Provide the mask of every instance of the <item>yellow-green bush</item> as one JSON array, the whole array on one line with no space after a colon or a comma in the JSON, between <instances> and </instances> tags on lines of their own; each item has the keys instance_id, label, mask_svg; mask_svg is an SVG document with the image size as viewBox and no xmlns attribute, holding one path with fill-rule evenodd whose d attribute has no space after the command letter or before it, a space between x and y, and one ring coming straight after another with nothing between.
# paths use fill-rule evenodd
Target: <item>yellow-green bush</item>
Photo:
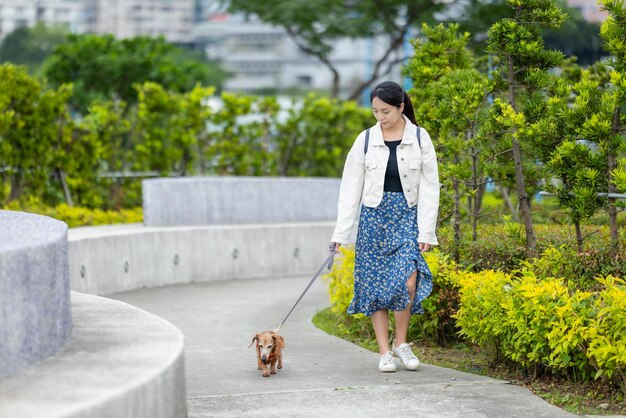
<instances>
[{"instance_id":1,"label":"yellow-green bush","mask_svg":"<svg viewBox=\"0 0 626 418\"><path fill-rule=\"evenodd\" d=\"M142 208L128 209L122 209L118 211L70 207L64 204L55 207L55 212L52 216L67 223L71 227L90 225L99 225L143 222Z\"/></svg>"},{"instance_id":2,"label":"yellow-green bush","mask_svg":"<svg viewBox=\"0 0 626 418\"><path fill-rule=\"evenodd\" d=\"M333 268L324 278L328 282L331 308L334 313L346 313L354 294L353 288L354 282L353 274L355 258L355 254L354 249L348 248L340 247L340 256L336 257Z\"/></svg>"},{"instance_id":3,"label":"yellow-green bush","mask_svg":"<svg viewBox=\"0 0 626 418\"><path fill-rule=\"evenodd\" d=\"M610 276L599 280L603 286L597 301L597 314L589 328L589 348L587 352L596 369L596 379L602 376L613 381L618 381L626 393L626 281Z\"/></svg>"},{"instance_id":4,"label":"yellow-green bush","mask_svg":"<svg viewBox=\"0 0 626 418\"><path fill-rule=\"evenodd\" d=\"M594 292L570 288L562 278L539 278L527 269L520 278L502 272L486 271L478 273L468 272L452 273L460 291L460 308L455 316L462 335L474 343L495 348L496 353L528 370L558 374L577 379L603 378L626 388L626 287L624 281L613 277L598 280L603 288Z\"/></svg>"},{"instance_id":5,"label":"yellow-green bush","mask_svg":"<svg viewBox=\"0 0 626 418\"><path fill-rule=\"evenodd\" d=\"M512 288L512 277L505 273L489 270L478 273L459 271L453 273L453 279L459 287L460 305L455 317L462 336L477 344L493 349L497 359L499 358L502 345L501 341L506 338L505 331L505 322L506 314L504 306Z\"/></svg>"},{"instance_id":6,"label":"yellow-green bush","mask_svg":"<svg viewBox=\"0 0 626 418\"><path fill-rule=\"evenodd\" d=\"M14 201L2 208L8 210L18 210L48 216L62 221L67 223L69 227L85 226L90 225L99 225L142 222L143 216L141 208L129 209L123 209L118 211L108 210L92 209L80 207L71 207L65 204L61 204L54 207L47 206L42 204L36 199L30 199L25 202Z\"/></svg>"},{"instance_id":7,"label":"yellow-green bush","mask_svg":"<svg viewBox=\"0 0 626 418\"><path fill-rule=\"evenodd\" d=\"M550 328L547 332L547 339L550 349L548 358L544 360L550 368L569 374L573 377L589 378L591 372L589 359L587 354L588 344L588 329L595 316L595 295L591 292L576 289L563 297L563 298L555 309L554 314Z\"/></svg>"},{"instance_id":8,"label":"yellow-green bush","mask_svg":"<svg viewBox=\"0 0 626 418\"><path fill-rule=\"evenodd\" d=\"M504 325L506 332L501 342L503 355L524 367L537 369L546 366L551 355L550 343L548 339L549 333L558 323L559 314L567 315L572 313L558 309L569 299L569 290L560 279L537 279L533 274L528 274L519 281L514 281L509 296L504 301L502 306L505 312ZM564 328L561 332L567 332Z\"/></svg>"},{"instance_id":9,"label":"yellow-green bush","mask_svg":"<svg viewBox=\"0 0 626 418\"><path fill-rule=\"evenodd\" d=\"M336 330L338 335L351 341L359 341L363 346L375 347L375 337L370 323L370 319L363 314L351 315L347 315L347 310L353 298L353 288L354 280L353 276L355 252L353 248L349 248L340 247L340 255L336 258L332 270L323 278L329 285L329 291L331 306L331 310L336 320Z\"/></svg>"}]
</instances>

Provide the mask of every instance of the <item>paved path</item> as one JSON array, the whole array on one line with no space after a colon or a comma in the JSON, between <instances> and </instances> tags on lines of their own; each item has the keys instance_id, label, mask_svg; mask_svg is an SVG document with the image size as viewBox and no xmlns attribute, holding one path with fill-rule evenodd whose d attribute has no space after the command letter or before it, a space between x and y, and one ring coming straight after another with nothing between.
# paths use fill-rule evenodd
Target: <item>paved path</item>
<instances>
[{"instance_id":1,"label":"paved path","mask_svg":"<svg viewBox=\"0 0 626 418\"><path fill-rule=\"evenodd\" d=\"M284 368L269 378L263 378L257 370L254 348L247 348L256 332L276 328L308 282L309 277L230 281L212 283L171 286L112 295L116 299L130 303L164 318L182 330L185 337L188 406L190 417L239 417L243 416L276 417L467 417L574 417L549 404L525 389L502 381L423 364L417 372L404 371L400 364L395 374L383 374L378 371L378 355L320 331L309 321L316 311L328 305L325 286L318 281L310 290L281 331L286 341L284 353Z\"/></svg>"}]
</instances>

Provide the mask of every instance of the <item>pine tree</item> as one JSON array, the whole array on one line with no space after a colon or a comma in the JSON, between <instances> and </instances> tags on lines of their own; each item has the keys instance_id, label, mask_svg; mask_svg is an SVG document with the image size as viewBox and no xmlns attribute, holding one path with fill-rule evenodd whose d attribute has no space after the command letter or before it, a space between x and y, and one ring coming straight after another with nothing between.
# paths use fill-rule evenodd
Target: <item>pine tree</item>
<instances>
[{"instance_id":1,"label":"pine tree","mask_svg":"<svg viewBox=\"0 0 626 418\"><path fill-rule=\"evenodd\" d=\"M598 137L598 142L607 157L607 165L606 174L608 182L608 203L609 221L611 241L614 246L618 244L618 232L616 199L610 196L618 191L620 184L626 185L626 162L622 157L622 165L618 168L618 161L620 149L624 149L624 133L626 129L626 118L621 109L626 105L626 9L624 5L624 0L602 0L602 9L608 11L609 15L602 25L600 34L603 40L603 48L613 56L609 63L613 69L610 74L610 78L613 88L605 94L604 108L610 113L610 132ZM605 121L599 120L590 127L596 130L590 129L592 133L607 126Z\"/></svg>"},{"instance_id":2,"label":"pine tree","mask_svg":"<svg viewBox=\"0 0 626 418\"><path fill-rule=\"evenodd\" d=\"M516 184L522 217L525 225L527 254L530 258L536 256L536 240L531 217L530 199L524 173L520 130L532 123L537 102L542 102L541 93L549 84L551 79L548 70L561 64L564 60L563 53L545 50L541 34L541 27L558 28L566 18L566 14L560 9L558 0L507 0L513 11L513 17L503 19L492 25L488 32L488 51L494 55L496 68L492 73L493 78L508 103L500 102L491 114L500 119L505 115L511 119L511 123L498 124L507 127L507 135L510 139L515 169Z\"/></svg>"},{"instance_id":3,"label":"pine tree","mask_svg":"<svg viewBox=\"0 0 626 418\"><path fill-rule=\"evenodd\" d=\"M454 239L452 252L454 260L458 261L460 256L461 224L463 205L461 196L468 196L468 211L473 227L473 239L477 240L477 221L479 217L486 178L484 168L485 149L477 136L481 117L490 89L488 78L476 70L473 56L467 47L469 33L458 34L458 25L454 24L447 26L441 24L435 27L424 25L421 31L426 39L416 39L413 43L415 53L407 65L406 71L413 80L415 87L410 92L414 100L417 118L435 140L440 163L441 178L446 186L451 186L452 196L444 191L444 209L449 211L450 215L441 216L440 219L453 218Z\"/></svg>"}]
</instances>

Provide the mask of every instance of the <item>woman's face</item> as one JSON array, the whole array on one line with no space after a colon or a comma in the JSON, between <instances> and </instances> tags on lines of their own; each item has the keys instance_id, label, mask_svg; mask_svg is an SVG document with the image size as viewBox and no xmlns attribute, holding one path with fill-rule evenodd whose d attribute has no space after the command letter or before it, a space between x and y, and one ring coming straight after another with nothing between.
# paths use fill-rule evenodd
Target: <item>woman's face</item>
<instances>
[{"instance_id":1,"label":"woman's face","mask_svg":"<svg viewBox=\"0 0 626 418\"><path fill-rule=\"evenodd\" d=\"M393 126L397 123L402 119L402 113L404 104L402 104L398 107L389 104L377 97L374 97L372 101L372 110L375 117L380 124L384 128L389 128Z\"/></svg>"}]
</instances>

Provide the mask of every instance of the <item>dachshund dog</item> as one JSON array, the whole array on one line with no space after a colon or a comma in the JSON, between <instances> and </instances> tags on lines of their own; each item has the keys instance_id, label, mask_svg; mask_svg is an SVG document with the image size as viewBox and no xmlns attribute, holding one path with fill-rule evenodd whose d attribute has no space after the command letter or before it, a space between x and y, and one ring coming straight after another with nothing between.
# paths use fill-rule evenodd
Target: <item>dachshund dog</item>
<instances>
[{"instance_id":1,"label":"dachshund dog","mask_svg":"<svg viewBox=\"0 0 626 418\"><path fill-rule=\"evenodd\" d=\"M272 374L276 374L278 369L282 369L282 350L285 346L283 337L273 331L266 331L261 333L256 334L253 338L250 347L256 340L256 350L257 354L258 370L262 370L263 377L268 377Z\"/></svg>"}]
</instances>

